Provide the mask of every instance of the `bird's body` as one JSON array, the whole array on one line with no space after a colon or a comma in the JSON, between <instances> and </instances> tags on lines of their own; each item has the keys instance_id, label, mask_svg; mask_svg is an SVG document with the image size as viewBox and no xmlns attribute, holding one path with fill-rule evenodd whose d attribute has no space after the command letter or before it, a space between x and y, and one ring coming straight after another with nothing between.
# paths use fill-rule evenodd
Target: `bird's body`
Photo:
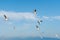
<instances>
[{"instance_id":1,"label":"bird's body","mask_svg":"<svg viewBox=\"0 0 60 40\"><path fill-rule=\"evenodd\" d=\"M44 22L42 20L38 20L37 22L40 26L41 22Z\"/></svg>"},{"instance_id":2,"label":"bird's body","mask_svg":"<svg viewBox=\"0 0 60 40\"><path fill-rule=\"evenodd\" d=\"M7 22L8 18L5 14L4 16L4 17Z\"/></svg>"},{"instance_id":3,"label":"bird's body","mask_svg":"<svg viewBox=\"0 0 60 40\"><path fill-rule=\"evenodd\" d=\"M36 28L39 32L40 29L37 24L36 26Z\"/></svg>"},{"instance_id":4,"label":"bird's body","mask_svg":"<svg viewBox=\"0 0 60 40\"><path fill-rule=\"evenodd\" d=\"M34 12L35 17L37 13L36 12L36 8L34 11Z\"/></svg>"}]
</instances>

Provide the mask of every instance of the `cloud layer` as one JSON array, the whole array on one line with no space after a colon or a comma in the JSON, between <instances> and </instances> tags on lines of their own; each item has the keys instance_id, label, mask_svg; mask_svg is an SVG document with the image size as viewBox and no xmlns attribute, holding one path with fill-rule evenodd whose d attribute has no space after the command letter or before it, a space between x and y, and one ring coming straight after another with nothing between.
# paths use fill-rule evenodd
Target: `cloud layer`
<instances>
[{"instance_id":1,"label":"cloud layer","mask_svg":"<svg viewBox=\"0 0 60 40\"><path fill-rule=\"evenodd\" d=\"M34 30L34 29L32 29L33 27L32 27L33 24L32 23L28 23L31 22L31 21L28 20L36 20L35 16L34 15L33 13L30 12L9 12L9 11L0 11L0 18L4 19L4 16L3 16L5 14L8 18L9 19L8 22L4 23L3 20L0 19L3 23L0 23L0 24L2 24L2 26L0 30L4 30L0 33L1 35L0 36L5 36L5 37L28 37L28 36L32 36L32 30ZM16 28L15 32L12 32L13 27L15 26ZM34 36L37 36L37 35L35 35L35 32L33 31L34 32ZM25 20L29 21L29 22L24 21ZM23 20L21 23L20 20ZM10 22L9 20L11 20ZM11 28L9 29L9 27ZM18 24L17 21L18 21ZM15 21L13 22L13 21ZM24 21L24 22L23 21ZM15 23L14 23L15 22ZM24 23L25 22L25 23ZM1 25L0 25L1 26ZM12 28L12 29L11 29ZM4 33L5 32L5 33Z\"/></svg>"},{"instance_id":2,"label":"cloud layer","mask_svg":"<svg viewBox=\"0 0 60 40\"><path fill-rule=\"evenodd\" d=\"M22 25L21 26L19 22L18 24L19 24L17 28L16 26L16 32L12 32L12 29L9 31L10 30L5 28L9 28L7 27L11 24L14 24L11 22L9 22L9 24L7 22L8 26L6 27L3 28L2 26L3 29L1 29L0 30L3 30L4 28L4 31L0 34L3 35L6 37L12 37L16 36L23 37L33 36L33 37L39 36L40 38L40 34L36 33L36 30L35 30L32 25L34 24L30 23L28 23L30 24L26 23ZM14 20L18 21L23 20L36 20L37 19L34 15L33 13L29 12L14 12L4 11L0 11L0 18L5 19L4 18L3 14L4 15L5 14L10 20ZM60 16L42 16L41 19L44 20L52 21L55 20L60 20ZM7 30L8 30L5 34L4 32ZM32 29L32 27L33 28L33 32ZM50 36L49 33L48 36ZM5 23L5 27L6 25ZM1 20L2 19L0 19L0 20ZM22 24L22 23L21 22L21 24ZM16 25L17 25L17 24L16 23ZM1 26L1 25L0 24L0 26ZM19 28L19 26L20 26L20 27ZM24 33L24 31L25 31L25 32ZM30 32L29 33L29 31L30 31ZM22 32L22 33L21 34L21 32ZM12 35L9 35L10 34ZM35 35L33 35L33 34L34 34ZM46 34L45 33L45 35L46 35ZM4 26L4 25L3 25L3 26Z\"/></svg>"},{"instance_id":3,"label":"cloud layer","mask_svg":"<svg viewBox=\"0 0 60 40\"><path fill-rule=\"evenodd\" d=\"M0 11L0 17L3 17L4 13L9 19L14 20L16 20L27 19L35 20L34 14L30 12L10 12L4 11Z\"/></svg>"},{"instance_id":4,"label":"cloud layer","mask_svg":"<svg viewBox=\"0 0 60 40\"><path fill-rule=\"evenodd\" d=\"M0 11L0 17L3 17L4 13L10 20L20 20L24 19L31 20L37 20L39 18L36 18L32 12L14 12L4 11ZM41 19L50 21L55 20L60 20L60 16L42 16Z\"/></svg>"},{"instance_id":5,"label":"cloud layer","mask_svg":"<svg viewBox=\"0 0 60 40\"><path fill-rule=\"evenodd\" d=\"M60 16L42 16L42 19L45 20L51 21L56 20L60 20Z\"/></svg>"}]
</instances>

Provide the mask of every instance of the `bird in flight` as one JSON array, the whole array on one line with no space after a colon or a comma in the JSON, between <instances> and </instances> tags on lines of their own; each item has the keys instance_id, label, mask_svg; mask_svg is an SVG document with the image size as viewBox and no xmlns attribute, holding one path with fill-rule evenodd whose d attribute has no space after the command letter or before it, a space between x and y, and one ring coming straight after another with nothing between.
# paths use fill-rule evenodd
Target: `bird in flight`
<instances>
[{"instance_id":1,"label":"bird in flight","mask_svg":"<svg viewBox=\"0 0 60 40\"><path fill-rule=\"evenodd\" d=\"M44 22L42 20L38 20L37 23L40 24L42 23L40 22Z\"/></svg>"},{"instance_id":2,"label":"bird in flight","mask_svg":"<svg viewBox=\"0 0 60 40\"><path fill-rule=\"evenodd\" d=\"M4 13L4 17L7 22L8 18Z\"/></svg>"},{"instance_id":3,"label":"bird in flight","mask_svg":"<svg viewBox=\"0 0 60 40\"><path fill-rule=\"evenodd\" d=\"M36 30L39 31L40 29L38 25L36 25Z\"/></svg>"},{"instance_id":4,"label":"bird in flight","mask_svg":"<svg viewBox=\"0 0 60 40\"><path fill-rule=\"evenodd\" d=\"M34 11L34 12L35 17L37 13L36 12L36 8Z\"/></svg>"}]
</instances>

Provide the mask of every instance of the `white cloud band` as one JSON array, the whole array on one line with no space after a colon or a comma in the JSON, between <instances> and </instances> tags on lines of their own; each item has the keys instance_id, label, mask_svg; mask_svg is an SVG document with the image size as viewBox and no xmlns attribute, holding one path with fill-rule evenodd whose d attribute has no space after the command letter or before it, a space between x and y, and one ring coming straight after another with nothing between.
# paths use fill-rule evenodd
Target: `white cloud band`
<instances>
[{"instance_id":1,"label":"white cloud band","mask_svg":"<svg viewBox=\"0 0 60 40\"><path fill-rule=\"evenodd\" d=\"M5 14L9 19L14 20L26 19L36 20L35 19L34 14L30 12L10 12L4 11L0 11L0 17L1 17Z\"/></svg>"}]
</instances>

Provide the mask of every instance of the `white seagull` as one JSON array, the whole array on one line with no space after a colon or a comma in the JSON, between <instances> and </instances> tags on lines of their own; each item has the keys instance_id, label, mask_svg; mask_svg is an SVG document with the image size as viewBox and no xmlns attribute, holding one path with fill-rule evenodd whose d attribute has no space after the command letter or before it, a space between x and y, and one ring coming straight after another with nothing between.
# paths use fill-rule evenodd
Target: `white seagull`
<instances>
[{"instance_id":1,"label":"white seagull","mask_svg":"<svg viewBox=\"0 0 60 40\"><path fill-rule=\"evenodd\" d=\"M4 17L7 22L8 18L4 13Z\"/></svg>"}]
</instances>

